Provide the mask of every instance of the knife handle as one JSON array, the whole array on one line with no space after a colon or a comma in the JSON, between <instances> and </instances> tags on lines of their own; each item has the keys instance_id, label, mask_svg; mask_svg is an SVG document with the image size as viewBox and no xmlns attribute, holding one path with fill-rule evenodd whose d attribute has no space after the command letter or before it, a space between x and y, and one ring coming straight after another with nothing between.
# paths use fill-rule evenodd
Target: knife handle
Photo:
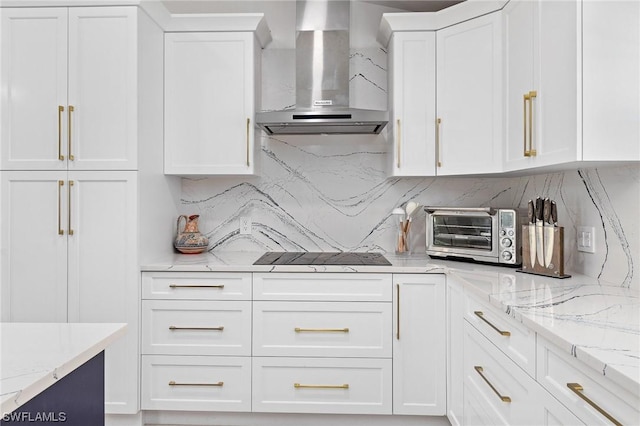
<instances>
[{"instance_id":1,"label":"knife handle","mask_svg":"<svg viewBox=\"0 0 640 426\"><path fill-rule=\"evenodd\" d=\"M557 225L557 206L555 202L556 201L551 201L551 223L553 223L556 227Z\"/></svg>"},{"instance_id":2,"label":"knife handle","mask_svg":"<svg viewBox=\"0 0 640 426\"><path fill-rule=\"evenodd\" d=\"M540 221L544 220L543 219L543 201L544 200L539 197L537 197L535 201L535 209L536 219Z\"/></svg>"},{"instance_id":3,"label":"knife handle","mask_svg":"<svg viewBox=\"0 0 640 426\"><path fill-rule=\"evenodd\" d=\"M535 223L535 208L533 200L529 200L528 203L528 210L527 215L529 223Z\"/></svg>"},{"instance_id":4,"label":"knife handle","mask_svg":"<svg viewBox=\"0 0 640 426\"><path fill-rule=\"evenodd\" d=\"M543 221L546 223L551 223L551 202L549 198L544 199L543 208Z\"/></svg>"}]
</instances>

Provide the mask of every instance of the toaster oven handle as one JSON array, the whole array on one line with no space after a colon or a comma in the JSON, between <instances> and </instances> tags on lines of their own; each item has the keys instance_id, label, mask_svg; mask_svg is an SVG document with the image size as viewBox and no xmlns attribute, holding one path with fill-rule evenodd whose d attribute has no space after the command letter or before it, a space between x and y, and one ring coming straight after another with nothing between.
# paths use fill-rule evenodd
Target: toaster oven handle
<instances>
[{"instance_id":1,"label":"toaster oven handle","mask_svg":"<svg viewBox=\"0 0 640 426\"><path fill-rule=\"evenodd\" d=\"M492 216L496 214L496 209L489 207L425 207L425 212L432 213L440 211L444 212L449 211L463 212L480 213L485 213Z\"/></svg>"}]
</instances>

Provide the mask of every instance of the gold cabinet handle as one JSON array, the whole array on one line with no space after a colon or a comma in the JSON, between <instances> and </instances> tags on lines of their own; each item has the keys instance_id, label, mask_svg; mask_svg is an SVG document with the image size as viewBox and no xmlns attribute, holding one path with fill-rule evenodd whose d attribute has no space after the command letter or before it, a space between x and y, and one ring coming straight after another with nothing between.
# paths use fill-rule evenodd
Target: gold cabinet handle
<instances>
[{"instance_id":1,"label":"gold cabinet handle","mask_svg":"<svg viewBox=\"0 0 640 426\"><path fill-rule=\"evenodd\" d=\"M397 134L397 168L400 169L401 165L401 124L400 119L397 119L397 130L396 128Z\"/></svg>"},{"instance_id":2,"label":"gold cabinet handle","mask_svg":"<svg viewBox=\"0 0 640 426\"><path fill-rule=\"evenodd\" d=\"M294 383L294 388L299 389L305 388L316 389L349 389L349 384L335 385L326 385L310 384L306 384Z\"/></svg>"},{"instance_id":3,"label":"gold cabinet handle","mask_svg":"<svg viewBox=\"0 0 640 426\"><path fill-rule=\"evenodd\" d=\"M623 425L612 416L590 399L582 393L584 390L580 384L576 383L567 383L567 387L582 399L586 402L593 408L605 417L612 423L617 426L621 426Z\"/></svg>"},{"instance_id":4,"label":"gold cabinet handle","mask_svg":"<svg viewBox=\"0 0 640 426\"><path fill-rule=\"evenodd\" d=\"M68 158L70 161L74 161L75 157L72 153L72 114L75 110L74 106L70 105L68 107Z\"/></svg>"},{"instance_id":5,"label":"gold cabinet handle","mask_svg":"<svg viewBox=\"0 0 640 426\"><path fill-rule=\"evenodd\" d=\"M537 153L533 146L533 99L537 97L537 91L530 91L528 95L529 105L529 147L528 156L535 157Z\"/></svg>"},{"instance_id":6,"label":"gold cabinet handle","mask_svg":"<svg viewBox=\"0 0 640 426\"><path fill-rule=\"evenodd\" d=\"M222 331L224 330L224 326L212 327L187 327L175 326L171 325L173 326L169 326L169 330L187 330L208 331Z\"/></svg>"},{"instance_id":7,"label":"gold cabinet handle","mask_svg":"<svg viewBox=\"0 0 640 426\"><path fill-rule=\"evenodd\" d=\"M224 284L214 285L188 285L170 284L169 287L172 288L211 288L224 289L225 285Z\"/></svg>"},{"instance_id":8,"label":"gold cabinet handle","mask_svg":"<svg viewBox=\"0 0 640 426\"><path fill-rule=\"evenodd\" d=\"M222 381L214 383L182 383L176 382L172 380L172 381L168 382L169 387L170 386L195 386L216 387L221 387L225 384Z\"/></svg>"},{"instance_id":9,"label":"gold cabinet handle","mask_svg":"<svg viewBox=\"0 0 640 426\"><path fill-rule=\"evenodd\" d=\"M246 123L246 164L248 168L250 165L250 118L247 118Z\"/></svg>"},{"instance_id":10,"label":"gold cabinet handle","mask_svg":"<svg viewBox=\"0 0 640 426\"><path fill-rule=\"evenodd\" d=\"M62 180L58 181L58 235L64 235L64 230L62 229L61 222L62 221L61 216L61 205L62 201L61 199L62 187L64 186L64 182L65 181Z\"/></svg>"},{"instance_id":11,"label":"gold cabinet handle","mask_svg":"<svg viewBox=\"0 0 640 426\"><path fill-rule=\"evenodd\" d=\"M504 331L499 329L494 325L490 322L484 318L484 315L482 311L474 311L474 314L500 334L503 336L510 336L510 332L508 331Z\"/></svg>"},{"instance_id":12,"label":"gold cabinet handle","mask_svg":"<svg viewBox=\"0 0 640 426\"><path fill-rule=\"evenodd\" d=\"M349 328L303 328L297 327L293 329L296 333L305 332L338 332L347 333L349 332Z\"/></svg>"},{"instance_id":13,"label":"gold cabinet handle","mask_svg":"<svg viewBox=\"0 0 640 426\"><path fill-rule=\"evenodd\" d=\"M58 108L58 149L59 157L58 157L60 161L64 161L64 156L62 153L62 114L64 111L64 106L59 105Z\"/></svg>"},{"instance_id":14,"label":"gold cabinet handle","mask_svg":"<svg viewBox=\"0 0 640 426\"><path fill-rule=\"evenodd\" d=\"M441 156L441 150L440 146L441 142L440 137L440 132L441 118L437 118L436 121L436 147L437 153L436 151L437 159L437 167L442 167Z\"/></svg>"},{"instance_id":15,"label":"gold cabinet handle","mask_svg":"<svg viewBox=\"0 0 640 426\"><path fill-rule=\"evenodd\" d=\"M399 340L400 338L400 284L396 284L397 296L397 304L396 309L397 307L396 318L397 325L396 334L396 339Z\"/></svg>"},{"instance_id":16,"label":"gold cabinet handle","mask_svg":"<svg viewBox=\"0 0 640 426\"><path fill-rule=\"evenodd\" d=\"M480 366L473 366L476 371L483 379L489 386L493 391L501 400L503 402L511 402L511 398L509 396L505 396L501 395L498 391L484 375L483 372L483 368Z\"/></svg>"},{"instance_id":17,"label":"gold cabinet handle","mask_svg":"<svg viewBox=\"0 0 640 426\"><path fill-rule=\"evenodd\" d=\"M72 206L71 198L71 194L72 188L74 185L74 181L70 179L68 189L68 235L74 235L74 231L71 226L72 226L72 217L71 213L72 211L71 204Z\"/></svg>"},{"instance_id":18,"label":"gold cabinet handle","mask_svg":"<svg viewBox=\"0 0 640 426\"><path fill-rule=\"evenodd\" d=\"M523 153L524 157L528 157L529 156L529 152L527 144L527 127L528 123L527 116L527 106L529 98L528 92L523 95Z\"/></svg>"}]
</instances>

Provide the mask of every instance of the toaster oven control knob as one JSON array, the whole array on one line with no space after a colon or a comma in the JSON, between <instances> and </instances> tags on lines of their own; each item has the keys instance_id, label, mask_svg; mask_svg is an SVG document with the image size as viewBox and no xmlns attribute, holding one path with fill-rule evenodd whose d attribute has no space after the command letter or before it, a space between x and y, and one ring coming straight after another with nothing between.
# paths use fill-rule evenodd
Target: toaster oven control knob
<instances>
[{"instance_id":1,"label":"toaster oven control knob","mask_svg":"<svg viewBox=\"0 0 640 426\"><path fill-rule=\"evenodd\" d=\"M505 247L511 247L512 243L511 239L507 238L503 238L502 241L502 245Z\"/></svg>"},{"instance_id":2,"label":"toaster oven control knob","mask_svg":"<svg viewBox=\"0 0 640 426\"><path fill-rule=\"evenodd\" d=\"M505 261L510 261L512 258L512 254L510 252L506 251L501 253L502 257Z\"/></svg>"},{"instance_id":3,"label":"toaster oven control knob","mask_svg":"<svg viewBox=\"0 0 640 426\"><path fill-rule=\"evenodd\" d=\"M504 229L500 231L500 236L505 236L507 233Z\"/></svg>"}]
</instances>

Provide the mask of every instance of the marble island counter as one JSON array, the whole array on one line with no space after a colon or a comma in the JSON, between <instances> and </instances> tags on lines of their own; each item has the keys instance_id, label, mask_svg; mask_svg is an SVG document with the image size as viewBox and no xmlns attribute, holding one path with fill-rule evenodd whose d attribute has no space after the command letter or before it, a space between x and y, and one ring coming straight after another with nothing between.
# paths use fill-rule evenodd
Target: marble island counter
<instances>
[{"instance_id":1,"label":"marble island counter","mask_svg":"<svg viewBox=\"0 0 640 426\"><path fill-rule=\"evenodd\" d=\"M45 391L52 388L87 363L125 333L127 324L49 323L0 323L1 354L0 365L0 392L1 412L3 417L18 409L23 409L32 401ZM16 421L26 421L27 417L21 417ZM104 405L102 397L100 405ZM74 424L73 419L68 419Z\"/></svg>"},{"instance_id":2,"label":"marble island counter","mask_svg":"<svg viewBox=\"0 0 640 426\"><path fill-rule=\"evenodd\" d=\"M609 378L636 395L640 394L640 295L638 291L578 274L564 280L520 273L511 268L432 259L425 255L384 255L391 262L391 266L356 266L252 265L263 254L256 252L217 252L197 255L176 255L153 264L144 265L142 271L191 272L201 271L224 272L320 272L337 273L344 272L377 273L441 273L453 276L463 283L466 291L486 300L574 357L579 359L599 373Z\"/></svg>"}]
</instances>

